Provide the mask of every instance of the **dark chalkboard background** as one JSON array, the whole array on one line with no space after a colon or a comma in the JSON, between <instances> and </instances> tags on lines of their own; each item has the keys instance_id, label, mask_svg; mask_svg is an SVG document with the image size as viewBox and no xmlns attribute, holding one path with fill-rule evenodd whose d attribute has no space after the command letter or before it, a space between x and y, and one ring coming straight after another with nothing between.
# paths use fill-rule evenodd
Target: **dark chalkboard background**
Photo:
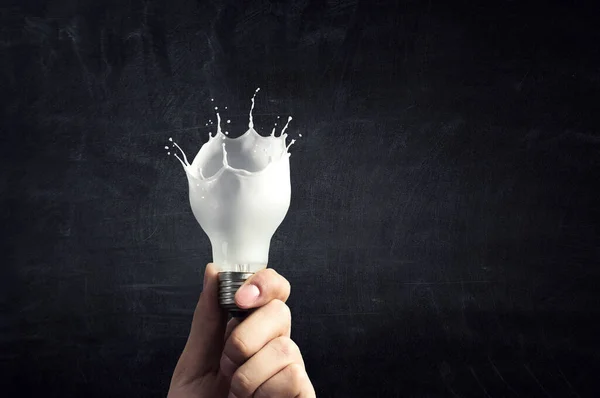
<instances>
[{"instance_id":1,"label":"dark chalkboard background","mask_svg":"<svg viewBox=\"0 0 600 398\"><path fill-rule=\"evenodd\" d=\"M165 397L172 370L184 343L201 285L204 266L211 259L210 244L189 210L187 181L177 160L165 154L164 145L171 136L192 156L208 136L207 120L214 119L210 98L228 109L232 132L244 132L252 92L261 86L256 108L258 131L269 133L277 115L296 117L289 129L292 138L304 135L292 149L292 205L271 245L271 264L292 282L293 336L300 346L319 397L590 397L599 390L600 235L596 189L599 174L600 32L593 7L513 1L324 1L60 0L42 1L15 0L1 5L1 224L3 260L0 267L0 395L60 397Z\"/></svg>"}]
</instances>

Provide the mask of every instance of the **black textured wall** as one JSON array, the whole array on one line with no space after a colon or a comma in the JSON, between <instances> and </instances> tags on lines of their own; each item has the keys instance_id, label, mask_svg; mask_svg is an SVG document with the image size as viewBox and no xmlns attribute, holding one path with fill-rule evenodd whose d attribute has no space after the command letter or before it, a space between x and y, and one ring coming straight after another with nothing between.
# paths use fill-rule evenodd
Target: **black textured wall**
<instances>
[{"instance_id":1,"label":"black textured wall","mask_svg":"<svg viewBox=\"0 0 600 398\"><path fill-rule=\"evenodd\" d=\"M165 397L173 367L186 338L205 263L211 260L210 244L190 212L185 175L177 161L165 154L164 146L171 136L192 156L208 138L207 120L214 119L211 98L228 109L232 135L244 132L252 92L260 86L255 113L259 131L268 135L277 115L294 115L289 134L302 137L292 148L292 206L271 244L271 265L292 282L293 331L320 397L594 397L599 367L600 252L599 205L595 192L599 173L600 34L592 7L512 1L480 2L362 0L246 1L83 0L17 1L2 4L1 57L0 227L3 257L0 276L0 395L10 397Z\"/></svg>"}]
</instances>

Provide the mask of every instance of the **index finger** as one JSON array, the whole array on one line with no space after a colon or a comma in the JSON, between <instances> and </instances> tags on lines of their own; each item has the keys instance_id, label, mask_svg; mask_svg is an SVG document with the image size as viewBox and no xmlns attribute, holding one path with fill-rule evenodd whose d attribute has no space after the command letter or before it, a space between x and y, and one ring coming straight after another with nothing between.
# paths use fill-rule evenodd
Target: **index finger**
<instances>
[{"instance_id":1,"label":"index finger","mask_svg":"<svg viewBox=\"0 0 600 398\"><path fill-rule=\"evenodd\" d=\"M276 299L286 302L290 295L291 289L290 283L282 276L273 269L266 268L260 271L249 278L238 290L235 295L236 304L241 308L249 309L260 307Z\"/></svg>"}]
</instances>

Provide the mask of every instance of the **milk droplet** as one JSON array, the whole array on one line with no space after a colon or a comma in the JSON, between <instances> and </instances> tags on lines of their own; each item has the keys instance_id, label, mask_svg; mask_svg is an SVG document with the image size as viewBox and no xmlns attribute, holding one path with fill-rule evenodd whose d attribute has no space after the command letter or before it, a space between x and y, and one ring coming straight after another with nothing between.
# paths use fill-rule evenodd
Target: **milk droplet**
<instances>
[{"instance_id":1,"label":"milk droplet","mask_svg":"<svg viewBox=\"0 0 600 398\"><path fill-rule=\"evenodd\" d=\"M252 113L255 105L255 98L257 94L260 90L260 88L257 88L251 100L251 107L249 117L249 126L248 124L249 129L253 129L254 125L253 121L253 117Z\"/></svg>"},{"instance_id":2,"label":"milk droplet","mask_svg":"<svg viewBox=\"0 0 600 398\"><path fill-rule=\"evenodd\" d=\"M288 120L286 124L282 130L280 137L281 136L282 136L287 128L288 128L289 124L292 119L292 116L290 116L289 115Z\"/></svg>"},{"instance_id":3,"label":"milk droplet","mask_svg":"<svg viewBox=\"0 0 600 398\"><path fill-rule=\"evenodd\" d=\"M230 121L228 118L227 123L231 123L231 119Z\"/></svg>"},{"instance_id":4,"label":"milk droplet","mask_svg":"<svg viewBox=\"0 0 600 398\"><path fill-rule=\"evenodd\" d=\"M290 150L288 149L297 141L294 139L292 139L288 146L287 145L286 150Z\"/></svg>"},{"instance_id":5,"label":"milk droplet","mask_svg":"<svg viewBox=\"0 0 600 398\"><path fill-rule=\"evenodd\" d=\"M216 115L217 117L217 134L221 133L221 120L220 115L217 111Z\"/></svg>"},{"instance_id":6,"label":"milk droplet","mask_svg":"<svg viewBox=\"0 0 600 398\"><path fill-rule=\"evenodd\" d=\"M183 161L176 153L174 155L180 162L184 168L189 167L190 165L188 161L187 157L185 153L178 144L174 142L174 147L177 147L181 153L183 157Z\"/></svg>"},{"instance_id":7,"label":"milk droplet","mask_svg":"<svg viewBox=\"0 0 600 398\"><path fill-rule=\"evenodd\" d=\"M302 137L302 134L299 134L299 137Z\"/></svg>"},{"instance_id":8,"label":"milk droplet","mask_svg":"<svg viewBox=\"0 0 600 398\"><path fill-rule=\"evenodd\" d=\"M169 155L172 153L168 152L166 153Z\"/></svg>"},{"instance_id":9,"label":"milk droplet","mask_svg":"<svg viewBox=\"0 0 600 398\"><path fill-rule=\"evenodd\" d=\"M214 98L211 98L211 101L214 101Z\"/></svg>"},{"instance_id":10,"label":"milk droplet","mask_svg":"<svg viewBox=\"0 0 600 398\"><path fill-rule=\"evenodd\" d=\"M218 110L218 107L213 108L216 110Z\"/></svg>"},{"instance_id":11,"label":"milk droplet","mask_svg":"<svg viewBox=\"0 0 600 398\"><path fill-rule=\"evenodd\" d=\"M165 146L165 150L166 148L168 151L169 147L170 146Z\"/></svg>"},{"instance_id":12,"label":"milk droplet","mask_svg":"<svg viewBox=\"0 0 600 398\"><path fill-rule=\"evenodd\" d=\"M169 141L171 141L172 143L173 140L171 136L169 139Z\"/></svg>"},{"instance_id":13,"label":"milk droplet","mask_svg":"<svg viewBox=\"0 0 600 398\"><path fill-rule=\"evenodd\" d=\"M228 135L229 134L228 131L225 131L225 135Z\"/></svg>"},{"instance_id":14,"label":"milk droplet","mask_svg":"<svg viewBox=\"0 0 600 398\"><path fill-rule=\"evenodd\" d=\"M280 117L281 116L277 116L278 120Z\"/></svg>"},{"instance_id":15,"label":"milk droplet","mask_svg":"<svg viewBox=\"0 0 600 398\"><path fill-rule=\"evenodd\" d=\"M227 110L228 108L226 105L225 109Z\"/></svg>"}]
</instances>

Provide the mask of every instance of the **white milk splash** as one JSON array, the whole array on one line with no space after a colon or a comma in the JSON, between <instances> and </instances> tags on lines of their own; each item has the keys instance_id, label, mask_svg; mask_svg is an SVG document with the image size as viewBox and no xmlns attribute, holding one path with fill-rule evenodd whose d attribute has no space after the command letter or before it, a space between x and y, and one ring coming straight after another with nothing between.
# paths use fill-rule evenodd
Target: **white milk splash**
<instances>
[{"instance_id":1,"label":"white milk splash","mask_svg":"<svg viewBox=\"0 0 600 398\"><path fill-rule=\"evenodd\" d=\"M210 239L213 252L213 262L217 264L221 270L239 271L241 265L250 272L255 272L267 266L270 241L271 237L284 218L289 207L291 194L289 156L289 148L296 140L286 143L288 135L285 131L293 117L289 116L287 122L279 135L275 135L275 127L269 136L261 136L254 128L253 112L258 88L251 99L248 128L244 134L236 138L231 138L221 130L221 117L216 106L217 130L215 135L209 134L208 142L203 144L193 161L189 162L183 150L169 137L173 147L180 151L181 157L175 154L185 170L189 185L190 202L194 215Z\"/></svg>"},{"instance_id":2,"label":"white milk splash","mask_svg":"<svg viewBox=\"0 0 600 398\"><path fill-rule=\"evenodd\" d=\"M245 175L252 175L260 172L268 167L272 163L290 156L289 149L297 140L292 139L289 144L285 144L289 134L285 133L293 117L289 116L287 122L277 137L275 126L269 137L262 137L254 128L253 112L255 105L255 97L261 88L257 88L251 99L251 105L249 116L248 130L242 136L235 138L228 137L229 131L222 132L220 112L219 114L218 107L214 107L217 119L217 131L215 135L209 134L209 140L202 147L191 164L182 148L170 138L173 147L178 149L182 157L174 152L174 156L179 160L188 176L194 179L204 180L212 178L226 169ZM250 142L254 147L253 154L258 148L263 156L247 159L237 166L237 161L228 162L228 149L231 147L230 156L236 156L249 146ZM220 162L218 163L214 160L216 139L222 140ZM207 156L212 158L209 163L205 161ZM213 125L212 119L205 126ZM225 123L230 124L232 120L228 119ZM164 146L167 150L171 148Z\"/></svg>"}]
</instances>

